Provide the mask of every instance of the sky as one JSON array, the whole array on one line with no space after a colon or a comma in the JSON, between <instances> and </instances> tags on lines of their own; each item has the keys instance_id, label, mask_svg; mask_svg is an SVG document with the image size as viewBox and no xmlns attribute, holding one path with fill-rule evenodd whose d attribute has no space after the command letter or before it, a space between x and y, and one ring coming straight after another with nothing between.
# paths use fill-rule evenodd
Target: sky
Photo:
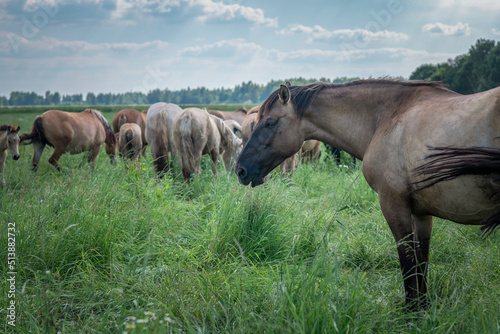
<instances>
[{"instance_id":1,"label":"sky","mask_svg":"<svg viewBox=\"0 0 500 334\"><path fill-rule=\"evenodd\" d=\"M466 52L480 38L500 40L500 0L306 0L89 0L0 0L0 95L7 96L13 91L33 91L42 95L47 91L74 94L141 91L145 93L155 88L175 90L188 87L227 88L249 81L264 84L273 79L279 80L294 77L315 78L400 76L406 78L421 64L444 62Z\"/></svg>"}]
</instances>

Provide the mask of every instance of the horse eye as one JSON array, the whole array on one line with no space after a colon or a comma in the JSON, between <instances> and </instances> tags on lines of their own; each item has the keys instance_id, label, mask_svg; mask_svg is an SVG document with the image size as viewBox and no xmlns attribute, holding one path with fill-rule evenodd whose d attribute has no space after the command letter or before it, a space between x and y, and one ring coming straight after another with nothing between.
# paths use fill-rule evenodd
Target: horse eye
<instances>
[{"instance_id":1,"label":"horse eye","mask_svg":"<svg viewBox=\"0 0 500 334\"><path fill-rule=\"evenodd\" d=\"M266 126L273 126L277 124L278 120L276 119L268 119L266 122Z\"/></svg>"}]
</instances>

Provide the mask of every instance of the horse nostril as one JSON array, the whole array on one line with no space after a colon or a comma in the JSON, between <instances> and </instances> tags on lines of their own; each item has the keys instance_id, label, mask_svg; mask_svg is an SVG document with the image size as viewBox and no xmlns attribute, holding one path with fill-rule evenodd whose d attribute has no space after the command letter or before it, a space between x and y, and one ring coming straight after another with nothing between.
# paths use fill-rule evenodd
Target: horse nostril
<instances>
[{"instance_id":1,"label":"horse nostril","mask_svg":"<svg viewBox=\"0 0 500 334\"><path fill-rule=\"evenodd\" d=\"M239 169L238 167L237 174L239 178L245 178L247 174L247 170L244 168L240 167Z\"/></svg>"}]
</instances>

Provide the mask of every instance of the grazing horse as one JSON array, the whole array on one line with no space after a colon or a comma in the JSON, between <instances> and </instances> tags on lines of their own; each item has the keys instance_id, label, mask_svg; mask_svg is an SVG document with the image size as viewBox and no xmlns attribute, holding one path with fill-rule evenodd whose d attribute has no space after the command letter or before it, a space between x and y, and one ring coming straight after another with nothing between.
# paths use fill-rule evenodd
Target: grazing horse
<instances>
[{"instance_id":1,"label":"grazing horse","mask_svg":"<svg viewBox=\"0 0 500 334\"><path fill-rule=\"evenodd\" d=\"M207 154L211 156L213 164L212 168L214 175L217 175L217 163L221 153L224 164L228 171L231 167L231 161L236 158L240 151L242 143L241 139L237 138L223 120L210 114L204 110L196 108L188 108L176 116L173 127L173 133L174 141L180 164L183 177L185 182L189 182L191 175L201 171L200 165L202 155Z\"/></svg>"},{"instance_id":2,"label":"grazing horse","mask_svg":"<svg viewBox=\"0 0 500 334\"><path fill-rule=\"evenodd\" d=\"M130 160L133 162L139 161L141 155L141 151L143 146L142 141L142 135L141 128L138 124L132 123L124 123L120 128L118 135L119 151L122 156L125 160Z\"/></svg>"},{"instance_id":3,"label":"grazing horse","mask_svg":"<svg viewBox=\"0 0 500 334\"><path fill-rule=\"evenodd\" d=\"M16 127L8 124L0 125L0 186L4 186L5 182L3 175L3 172L5 167L5 163L9 150L14 160L19 160L20 156L18 149L18 147L20 140L18 133L21 127L14 128Z\"/></svg>"},{"instance_id":4,"label":"grazing horse","mask_svg":"<svg viewBox=\"0 0 500 334\"><path fill-rule=\"evenodd\" d=\"M146 120L147 114L147 110L140 112L135 109L123 109L118 112L115 116L112 123L113 125L113 130L115 134L118 134L122 125L126 123L134 123L140 126L141 131L142 151L144 157L147 144L145 137Z\"/></svg>"},{"instance_id":5,"label":"grazing horse","mask_svg":"<svg viewBox=\"0 0 500 334\"><path fill-rule=\"evenodd\" d=\"M40 158L46 145L54 147L54 151L52 155L49 159L50 163L60 171L61 167L58 162L61 155L68 152L71 154L78 154L84 152L88 152L88 162L93 166L95 160L101 148L103 141L105 144L105 150L113 163L115 157L117 140L109 124L99 111L92 109L87 109L79 113L74 113L57 110L50 110L35 118L31 134L25 134L21 136L21 142L30 140L29 144L33 144L34 152L32 162L33 170L37 169Z\"/></svg>"},{"instance_id":6,"label":"grazing horse","mask_svg":"<svg viewBox=\"0 0 500 334\"><path fill-rule=\"evenodd\" d=\"M224 120L233 120L237 122L240 126L243 124L243 120L244 120L247 114L247 110L243 108L236 110L232 112L223 111L215 110L207 110L208 113Z\"/></svg>"},{"instance_id":7,"label":"grazing horse","mask_svg":"<svg viewBox=\"0 0 500 334\"><path fill-rule=\"evenodd\" d=\"M266 99L260 109L257 123L253 133L243 150L236 165L236 172L242 184L255 186L261 184L265 175L287 158L299 150L304 140L315 139L341 149L363 161L362 171L368 183L378 194L381 208L396 241L403 278L407 305L414 310L427 305L427 275L433 215L462 224L484 224L484 220L500 208L500 196L489 197L495 189L487 176L469 175L436 184L418 191L418 182L424 180L426 176L414 174L414 169L420 166L429 152L429 147L463 147L478 146L499 149L500 142L500 87L472 95L461 95L433 82L382 80L360 80L345 84L331 84L317 83L305 86L282 85Z\"/></svg>"},{"instance_id":8,"label":"grazing horse","mask_svg":"<svg viewBox=\"0 0 500 334\"><path fill-rule=\"evenodd\" d=\"M173 144L172 131L173 121L176 115L183 111L177 104L159 102L150 106L147 112L146 122L145 139L150 146L152 155L154 160L153 165L158 176L162 177L169 163L168 154L170 151L171 157L175 156L175 148Z\"/></svg>"}]
</instances>

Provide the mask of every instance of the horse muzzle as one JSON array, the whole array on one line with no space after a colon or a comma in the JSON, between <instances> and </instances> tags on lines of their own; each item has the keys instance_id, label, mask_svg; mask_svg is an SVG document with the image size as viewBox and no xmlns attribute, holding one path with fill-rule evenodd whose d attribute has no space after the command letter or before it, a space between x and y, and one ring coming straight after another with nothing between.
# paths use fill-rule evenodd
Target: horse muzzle
<instances>
[{"instance_id":1,"label":"horse muzzle","mask_svg":"<svg viewBox=\"0 0 500 334\"><path fill-rule=\"evenodd\" d=\"M251 186L254 187L264 183L264 178L258 173L249 173L247 169L243 167L239 166L236 166L235 171L238 177L240 183L246 186L247 185L251 183Z\"/></svg>"},{"instance_id":2,"label":"horse muzzle","mask_svg":"<svg viewBox=\"0 0 500 334\"><path fill-rule=\"evenodd\" d=\"M16 154L12 155L12 156L14 160L18 160L20 157L20 155L19 154Z\"/></svg>"}]
</instances>

